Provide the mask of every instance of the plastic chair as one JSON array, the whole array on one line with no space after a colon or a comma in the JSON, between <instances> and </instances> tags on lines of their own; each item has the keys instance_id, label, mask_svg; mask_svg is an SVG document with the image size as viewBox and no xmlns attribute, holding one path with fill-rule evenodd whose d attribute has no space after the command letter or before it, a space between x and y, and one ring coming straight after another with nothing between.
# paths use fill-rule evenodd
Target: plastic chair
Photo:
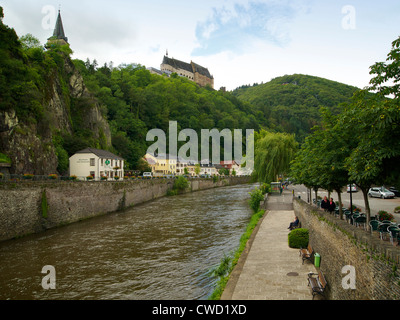
<instances>
[{"instance_id":1,"label":"plastic chair","mask_svg":"<svg viewBox=\"0 0 400 320\"><path fill-rule=\"evenodd\" d=\"M355 225L355 220L359 217L359 213L353 213L352 220L352 224Z\"/></svg>"},{"instance_id":2,"label":"plastic chair","mask_svg":"<svg viewBox=\"0 0 400 320\"><path fill-rule=\"evenodd\" d=\"M361 225L362 225L365 230L366 226L366 217L364 216L358 216L355 220L355 226L358 227Z\"/></svg>"},{"instance_id":3,"label":"plastic chair","mask_svg":"<svg viewBox=\"0 0 400 320\"><path fill-rule=\"evenodd\" d=\"M395 226L389 226L387 229L388 232L390 236L390 241L393 246L394 241L392 240L397 239L398 239L399 233L400 233L400 229L399 229Z\"/></svg>"},{"instance_id":4,"label":"plastic chair","mask_svg":"<svg viewBox=\"0 0 400 320\"><path fill-rule=\"evenodd\" d=\"M378 227L378 230L380 234L380 239L383 240L384 240L384 239L388 233L389 233L387 229L388 229L389 226L390 228L390 224L384 223L380 223Z\"/></svg>"},{"instance_id":5,"label":"plastic chair","mask_svg":"<svg viewBox=\"0 0 400 320\"><path fill-rule=\"evenodd\" d=\"M369 229L371 229L371 233L374 231L378 231L378 227L380 224L380 222L376 220L371 220L369 224L371 228Z\"/></svg>"}]
</instances>

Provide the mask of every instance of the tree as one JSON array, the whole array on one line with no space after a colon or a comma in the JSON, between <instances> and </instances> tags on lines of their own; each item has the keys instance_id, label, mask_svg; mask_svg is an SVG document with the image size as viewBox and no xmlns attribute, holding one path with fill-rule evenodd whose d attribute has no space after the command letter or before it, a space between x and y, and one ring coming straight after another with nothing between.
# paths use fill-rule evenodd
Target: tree
<instances>
[{"instance_id":1,"label":"tree","mask_svg":"<svg viewBox=\"0 0 400 320\"><path fill-rule=\"evenodd\" d=\"M21 37L20 36L20 41L24 50L35 49L42 48L40 41L35 37L31 34L29 33L25 35Z\"/></svg>"},{"instance_id":2,"label":"tree","mask_svg":"<svg viewBox=\"0 0 400 320\"><path fill-rule=\"evenodd\" d=\"M379 62L370 67L370 74L375 76L371 79L370 83L371 85L368 89L376 92L380 95L386 97L392 95L397 102L400 97L400 74L399 70L400 62L400 37L392 42L392 49L387 56L387 63L383 62Z\"/></svg>"},{"instance_id":3,"label":"tree","mask_svg":"<svg viewBox=\"0 0 400 320\"><path fill-rule=\"evenodd\" d=\"M287 173L289 170L291 161L293 160L297 150L298 150L298 144L295 140L295 136L282 133L273 133L262 130L255 138L255 155L254 172L259 182L264 182L269 183L275 181L279 175Z\"/></svg>"}]
</instances>

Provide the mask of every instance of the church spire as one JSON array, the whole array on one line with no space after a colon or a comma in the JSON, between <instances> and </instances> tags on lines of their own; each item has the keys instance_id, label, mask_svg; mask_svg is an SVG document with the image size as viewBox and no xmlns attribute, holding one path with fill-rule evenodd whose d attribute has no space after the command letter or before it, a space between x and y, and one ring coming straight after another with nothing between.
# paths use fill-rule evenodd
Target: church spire
<instances>
[{"instance_id":1,"label":"church spire","mask_svg":"<svg viewBox=\"0 0 400 320\"><path fill-rule=\"evenodd\" d=\"M65 34L61 17L60 11L59 9L56 25L54 30L53 37L57 37L56 38L61 40L61 39L67 42L68 44L68 39L65 35Z\"/></svg>"}]
</instances>

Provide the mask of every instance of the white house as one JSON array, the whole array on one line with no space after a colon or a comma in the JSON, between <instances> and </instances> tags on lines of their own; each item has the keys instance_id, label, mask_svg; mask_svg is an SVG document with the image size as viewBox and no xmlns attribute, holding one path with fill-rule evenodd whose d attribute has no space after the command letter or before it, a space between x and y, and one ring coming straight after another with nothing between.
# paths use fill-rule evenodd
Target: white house
<instances>
[{"instance_id":1,"label":"white house","mask_svg":"<svg viewBox=\"0 0 400 320\"><path fill-rule=\"evenodd\" d=\"M123 180L124 174L124 159L108 151L91 148L87 148L78 152L69 158L70 177L74 175L80 180L85 180L88 176L92 176L94 180L99 181L103 177L103 179L112 179L113 181L116 176Z\"/></svg>"}]
</instances>

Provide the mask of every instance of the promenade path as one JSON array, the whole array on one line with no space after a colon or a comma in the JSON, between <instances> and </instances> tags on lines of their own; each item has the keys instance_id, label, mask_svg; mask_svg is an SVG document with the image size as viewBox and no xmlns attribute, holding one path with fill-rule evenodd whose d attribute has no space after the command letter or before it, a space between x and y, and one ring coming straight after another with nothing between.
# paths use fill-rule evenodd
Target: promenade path
<instances>
[{"instance_id":1,"label":"promenade path","mask_svg":"<svg viewBox=\"0 0 400 320\"><path fill-rule=\"evenodd\" d=\"M316 268L311 262L305 261L303 265L298 249L293 249L288 246L289 223L294 220L293 201L292 191L286 190L280 195L271 195L268 200L266 213L253 234L237 265L233 271L222 296L220 300L312 300L311 290L308 286L307 276L308 272L316 272ZM315 296L315 300L321 298Z\"/></svg>"}]
</instances>

